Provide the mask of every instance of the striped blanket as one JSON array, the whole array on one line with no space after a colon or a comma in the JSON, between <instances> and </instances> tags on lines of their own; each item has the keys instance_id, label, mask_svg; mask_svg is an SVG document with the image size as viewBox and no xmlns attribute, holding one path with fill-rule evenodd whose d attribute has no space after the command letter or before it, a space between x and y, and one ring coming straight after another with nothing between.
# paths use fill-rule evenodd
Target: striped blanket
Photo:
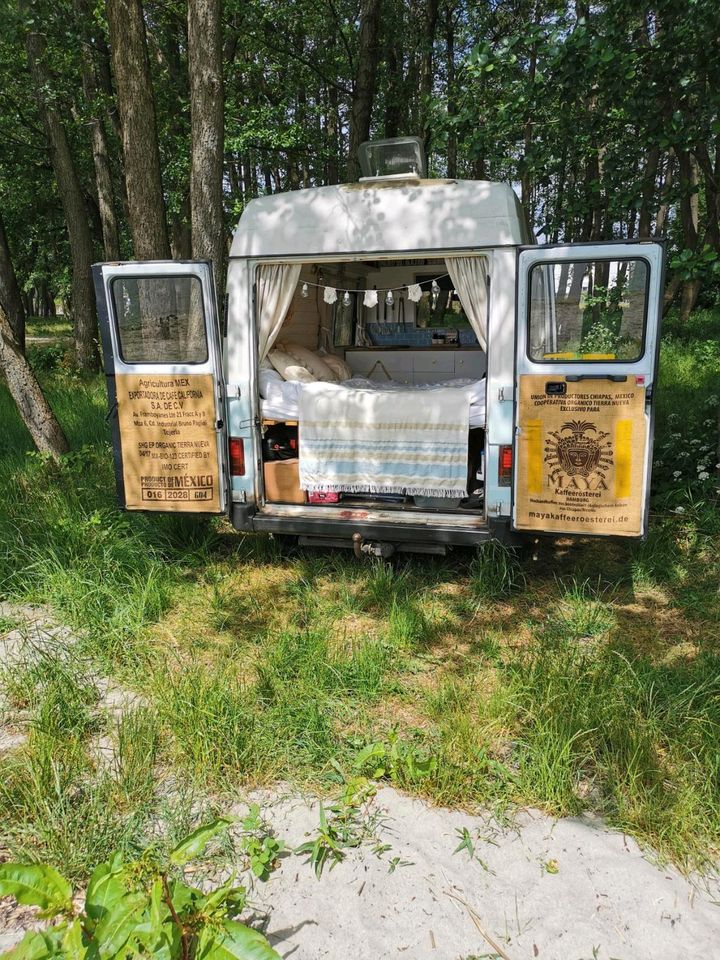
<instances>
[{"instance_id":1,"label":"striped blanket","mask_svg":"<svg viewBox=\"0 0 720 960\"><path fill-rule=\"evenodd\" d=\"M456 497L466 495L470 396L472 387L442 387L420 390L409 387L405 390L360 389L322 382L302 385L299 404L299 459L300 487L309 492L365 492L440 497Z\"/></svg>"}]
</instances>

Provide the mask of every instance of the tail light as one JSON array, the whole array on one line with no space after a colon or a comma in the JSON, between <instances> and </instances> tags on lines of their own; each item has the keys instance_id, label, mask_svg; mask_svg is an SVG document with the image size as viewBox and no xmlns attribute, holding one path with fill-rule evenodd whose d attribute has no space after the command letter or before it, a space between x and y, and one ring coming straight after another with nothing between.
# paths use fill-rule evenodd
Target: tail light
<instances>
[{"instance_id":1,"label":"tail light","mask_svg":"<svg viewBox=\"0 0 720 960\"><path fill-rule=\"evenodd\" d=\"M498 472L498 486L510 486L512 473L513 459L513 450L511 445L502 445L499 449Z\"/></svg>"},{"instance_id":2,"label":"tail light","mask_svg":"<svg viewBox=\"0 0 720 960\"><path fill-rule=\"evenodd\" d=\"M241 438L231 437L229 440L230 471L232 476L245 476L245 461L244 440Z\"/></svg>"}]
</instances>

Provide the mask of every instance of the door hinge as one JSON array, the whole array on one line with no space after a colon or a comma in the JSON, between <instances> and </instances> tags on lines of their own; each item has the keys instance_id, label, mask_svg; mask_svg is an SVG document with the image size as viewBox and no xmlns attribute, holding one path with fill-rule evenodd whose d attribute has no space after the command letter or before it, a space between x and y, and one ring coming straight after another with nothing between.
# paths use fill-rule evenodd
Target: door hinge
<instances>
[{"instance_id":1,"label":"door hinge","mask_svg":"<svg viewBox=\"0 0 720 960\"><path fill-rule=\"evenodd\" d=\"M488 513L498 516L502 513L503 509L503 503L498 501L494 504L488 507Z\"/></svg>"},{"instance_id":2,"label":"door hinge","mask_svg":"<svg viewBox=\"0 0 720 960\"><path fill-rule=\"evenodd\" d=\"M501 386L498 390L498 400L501 402L508 402L513 400L513 386Z\"/></svg>"}]
</instances>

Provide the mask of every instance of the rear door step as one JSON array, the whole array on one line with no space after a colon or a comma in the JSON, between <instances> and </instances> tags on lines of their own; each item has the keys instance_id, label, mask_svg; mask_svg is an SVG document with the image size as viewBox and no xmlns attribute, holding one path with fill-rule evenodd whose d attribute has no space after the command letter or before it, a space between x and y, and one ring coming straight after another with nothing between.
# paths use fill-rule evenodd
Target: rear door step
<instances>
[{"instance_id":1,"label":"rear door step","mask_svg":"<svg viewBox=\"0 0 720 960\"><path fill-rule=\"evenodd\" d=\"M399 531L408 526L436 529L441 528L449 528L476 531L488 527L484 517L466 513L459 515L440 513L424 513L413 511L381 510L355 506L347 507L332 505L303 505L267 503L260 508L256 517L285 517L295 519L309 519L315 521L349 524L358 522L369 523L392 523Z\"/></svg>"},{"instance_id":2,"label":"rear door step","mask_svg":"<svg viewBox=\"0 0 720 960\"><path fill-rule=\"evenodd\" d=\"M403 515L399 523L397 513L373 510L340 510L319 506L307 507L296 505L267 505L249 518L249 523L235 523L237 528L288 535L337 539L351 543L356 534L364 541L380 541L399 545L403 543L448 544L473 546L491 537L491 532L483 518L455 517L432 515Z\"/></svg>"}]
</instances>

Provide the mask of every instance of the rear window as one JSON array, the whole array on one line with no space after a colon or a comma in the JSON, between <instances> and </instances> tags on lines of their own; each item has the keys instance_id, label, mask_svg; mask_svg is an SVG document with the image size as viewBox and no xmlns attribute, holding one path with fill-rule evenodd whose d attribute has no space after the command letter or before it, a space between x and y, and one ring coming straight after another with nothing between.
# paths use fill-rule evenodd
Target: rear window
<instances>
[{"instance_id":1,"label":"rear window","mask_svg":"<svg viewBox=\"0 0 720 960\"><path fill-rule=\"evenodd\" d=\"M201 283L197 276L164 276L160 277L116 277L111 285L121 357L124 362L151 363L204 363L208 357L208 352Z\"/></svg>"},{"instance_id":2,"label":"rear window","mask_svg":"<svg viewBox=\"0 0 720 960\"><path fill-rule=\"evenodd\" d=\"M644 259L569 260L553 263L536 264L531 268L530 285L528 356L533 362L569 361L573 362L638 361L643 355L648 284L648 264Z\"/></svg>"}]
</instances>

